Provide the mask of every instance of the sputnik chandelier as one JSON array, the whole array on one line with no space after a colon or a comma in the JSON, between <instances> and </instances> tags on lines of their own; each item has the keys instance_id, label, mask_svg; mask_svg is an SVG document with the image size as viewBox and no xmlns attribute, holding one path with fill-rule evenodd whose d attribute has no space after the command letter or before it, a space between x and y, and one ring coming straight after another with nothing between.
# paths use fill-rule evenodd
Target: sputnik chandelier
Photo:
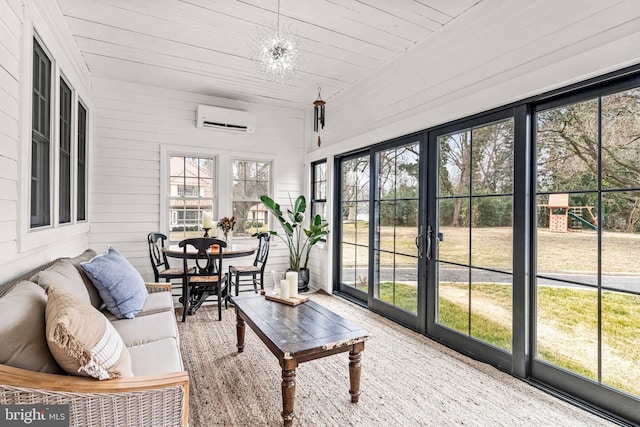
<instances>
[{"instance_id":1,"label":"sputnik chandelier","mask_svg":"<svg viewBox=\"0 0 640 427\"><path fill-rule=\"evenodd\" d=\"M256 37L254 38L255 48L254 58L258 61L260 68L265 74L269 80L275 81L279 83L283 83L295 74L299 68L301 57L299 39L288 30L281 28L280 21L280 0L278 0L277 22L275 28L271 28L267 26L258 27Z\"/></svg>"}]
</instances>

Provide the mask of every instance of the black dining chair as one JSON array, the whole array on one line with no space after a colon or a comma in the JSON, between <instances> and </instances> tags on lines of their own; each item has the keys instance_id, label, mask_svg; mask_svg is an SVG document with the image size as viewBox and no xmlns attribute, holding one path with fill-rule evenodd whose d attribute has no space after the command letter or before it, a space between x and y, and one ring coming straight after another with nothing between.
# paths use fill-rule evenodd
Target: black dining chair
<instances>
[{"instance_id":1,"label":"black dining chair","mask_svg":"<svg viewBox=\"0 0 640 427\"><path fill-rule=\"evenodd\" d=\"M226 247L227 243L219 239L202 237L186 239L179 242L179 247L183 248L183 268L186 273L184 275L181 301L183 305L182 323L186 321L187 314L194 315L204 301L211 296L217 296L218 320L222 320L221 304L223 299L225 303L227 309L228 284L227 274L223 272L223 261L222 248ZM195 269L190 272L188 263L195 260ZM218 245L219 251L211 252L212 245Z\"/></svg>"},{"instance_id":2,"label":"black dining chair","mask_svg":"<svg viewBox=\"0 0 640 427\"><path fill-rule=\"evenodd\" d=\"M165 243L167 240L167 236L161 233L148 233L148 240L149 254L154 275L155 282L159 282L162 279L169 283L172 279L182 279L184 275L184 271L182 267L178 268L171 268L166 255L164 251Z\"/></svg>"},{"instance_id":3,"label":"black dining chair","mask_svg":"<svg viewBox=\"0 0 640 427\"><path fill-rule=\"evenodd\" d=\"M245 266L231 265L229 268L229 286L231 291L235 285L235 296L238 296L239 292L253 291L254 293L258 293L258 284L260 289L264 289L264 271L269 252L270 238L270 234L266 232L259 234L257 237L259 241L255 259L252 265ZM250 289L239 290L240 286L252 285Z\"/></svg>"}]
</instances>

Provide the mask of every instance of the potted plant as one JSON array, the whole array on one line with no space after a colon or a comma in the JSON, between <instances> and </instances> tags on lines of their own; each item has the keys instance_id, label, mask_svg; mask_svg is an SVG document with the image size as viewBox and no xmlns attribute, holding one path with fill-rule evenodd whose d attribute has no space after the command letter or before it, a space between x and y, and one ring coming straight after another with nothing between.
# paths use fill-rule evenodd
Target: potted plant
<instances>
[{"instance_id":1,"label":"potted plant","mask_svg":"<svg viewBox=\"0 0 640 427\"><path fill-rule=\"evenodd\" d=\"M293 205L293 210L286 209L286 217L281 210L280 205L268 196L264 195L259 198L265 207L275 216L280 223L284 231L284 236L272 230L267 231L271 234L279 237L287 246L289 250L289 270L299 272L299 290L303 292L308 290L309 274L307 267L311 248L329 233L329 224L323 221L320 215L316 215L312 218L308 229L303 229L304 214L306 210L306 198L302 195L298 196Z\"/></svg>"}]
</instances>

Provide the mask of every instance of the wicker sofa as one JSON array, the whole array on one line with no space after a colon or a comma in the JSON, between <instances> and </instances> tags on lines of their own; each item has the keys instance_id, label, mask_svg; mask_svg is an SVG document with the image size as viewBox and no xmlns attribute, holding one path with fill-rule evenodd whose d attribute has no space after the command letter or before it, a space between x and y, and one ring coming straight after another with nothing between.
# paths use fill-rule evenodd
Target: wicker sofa
<instances>
[{"instance_id":1,"label":"wicker sofa","mask_svg":"<svg viewBox=\"0 0 640 427\"><path fill-rule=\"evenodd\" d=\"M57 363L49 350L44 325L47 296L45 289L51 286L69 293L79 292L89 296L91 305L98 309L103 305L101 298L79 263L93 258L96 254L91 249L76 257L58 259L0 286L0 383L0 404L69 404L70 426L187 426L188 416L189 377L182 364L177 326L169 284L147 284L148 295L141 310L133 319L119 318L102 309L104 316L120 335L130 357L133 376L103 380L67 374Z\"/></svg>"}]
</instances>

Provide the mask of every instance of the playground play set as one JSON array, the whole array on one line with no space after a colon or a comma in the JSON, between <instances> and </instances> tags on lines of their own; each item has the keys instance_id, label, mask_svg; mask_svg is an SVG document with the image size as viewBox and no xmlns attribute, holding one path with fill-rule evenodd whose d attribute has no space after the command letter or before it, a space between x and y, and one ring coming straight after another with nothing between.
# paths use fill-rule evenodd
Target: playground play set
<instances>
[{"instance_id":1,"label":"playground play set","mask_svg":"<svg viewBox=\"0 0 640 427\"><path fill-rule=\"evenodd\" d=\"M566 232L584 227L597 231L597 219L592 210L594 206L569 206L569 194L550 194L548 204L540 204L539 207L545 207L549 209L549 230L553 232ZM590 221L583 216L584 211L588 213Z\"/></svg>"}]
</instances>

